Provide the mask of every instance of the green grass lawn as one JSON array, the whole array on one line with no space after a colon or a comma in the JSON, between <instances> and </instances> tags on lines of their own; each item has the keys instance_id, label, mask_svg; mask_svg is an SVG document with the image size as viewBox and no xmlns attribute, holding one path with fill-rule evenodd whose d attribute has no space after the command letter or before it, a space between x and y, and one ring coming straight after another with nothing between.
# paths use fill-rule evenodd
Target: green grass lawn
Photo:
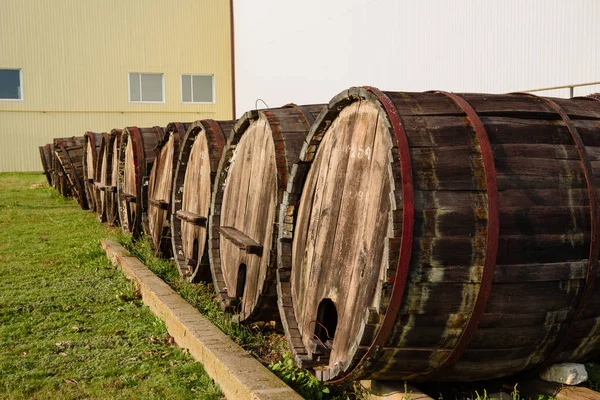
<instances>
[{"instance_id":1,"label":"green grass lawn","mask_svg":"<svg viewBox=\"0 0 600 400\"><path fill-rule=\"evenodd\" d=\"M37 398L41 399L106 398L129 399L189 398L216 399L222 397L219 389L206 374L202 366L174 345L163 324L137 299L135 290L109 262L100 246L100 239L116 235L116 230L109 231L95 220L94 214L80 210L75 201L64 200L56 191L48 187L40 173L0 173L0 398Z\"/></svg>"}]
</instances>

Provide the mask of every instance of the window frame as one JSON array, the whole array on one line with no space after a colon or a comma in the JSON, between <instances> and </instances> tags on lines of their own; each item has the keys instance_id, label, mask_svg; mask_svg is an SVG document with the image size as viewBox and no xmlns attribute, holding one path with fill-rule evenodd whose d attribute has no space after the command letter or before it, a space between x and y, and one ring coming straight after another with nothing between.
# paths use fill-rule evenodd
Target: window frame
<instances>
[{"instance_id":1,"label":"window frame","mask_svg":"<svg viewBox=\"0 0 600 400\"><path fill-rule=\"evenodd\" d=\"M216 104L215 74L203 74L181 73L180 76L180 86L181 100L181 104ZM212 78L212 102L197 102L193 101L193 76L208 76ZM191 85L190 91L191 95L191 101L184 101L183 96L183 76L189 76L191 77L190 81Z\"/></svg>"},{"instance_id":2,"label":"window frame","mask_svg":"<svg viewBox=\"0 0 600 400\"><path fill-rule=\"evenodd\" d=\"M165 74L162 72L127 72L128 82L128 99L129 103L136 104L165 104L166 95L165 90ZM142 100L142 95L143 91L142 88L141 77L143 74L154 75L160 75L162 84L162 101L146 101ZM131 74L138 74L139 78L140 96L140 101L135 101L131 99Z\"/></svg>"},{"instance_id":3,"label":"window frame","mask_svg":"<svg viewBox=\"0 0 600 400\"><path fill-rule=\"evenodd\" d=\"M18 68L0 67L0 70L8 70L15 71L15 70L19 71L19 96L21 96L17 99L9 98L4 98L0 97L0 101L15 102L20 102L24 101L23 79L23 75L22 68Z\"/></svg>"}]
</instances>

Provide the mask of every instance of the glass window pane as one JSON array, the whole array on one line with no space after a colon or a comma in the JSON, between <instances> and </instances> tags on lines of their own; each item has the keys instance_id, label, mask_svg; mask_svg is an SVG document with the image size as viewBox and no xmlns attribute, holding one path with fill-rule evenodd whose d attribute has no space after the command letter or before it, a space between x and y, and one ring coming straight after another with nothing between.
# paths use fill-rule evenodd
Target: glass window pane
<instances>
[{"instance_id":1,"label":"glass window pane","mask_svg":"<svg viewBox=\"0 0 600 400\"><path fill-rule=\"evenodd\" d=\"M0 69L0 99L21 99L20 70L12 70Z\"/></svg>"},{"instance_id":2,"label":"glass window pane","mask_svg":"<svg viewBox=\"0 0 600 400\"><path fill-rule=\"evenodd\" d=\"M141 74L141 85L142 101L150 101L163 102L163 95L162 74Z\"/></svg>"},{"instance_id":3,"label":"glass window pane","mask_svg":"<svg viewBox=\"0 0 600 400\"><path fill-rule=\"evenodd\" d=\"M139 75L141 74L135 73L130 73L129 76L129 81L130 101L141 101Z\"/></svg>"},{"instance_id":4,"label":"glass window pane","mask_svg":"<svg viewBox=\"0 0 600 400\"><path fill-rule=\"evenodd\" d=\"M206 76L195 75L193 78L193 102L213 102L213 76Z\"/></svg>"},{"instance_id":5,"label":"glass window pane","mask_svg":"<svg viewBox=\"0 0 600 400\"><path fill-rule=\"evenodd\" d=\"M182 101L185 102L190 102L192 101L191 82L191 75L182 75Z\"/></svg>"}]
</instances>

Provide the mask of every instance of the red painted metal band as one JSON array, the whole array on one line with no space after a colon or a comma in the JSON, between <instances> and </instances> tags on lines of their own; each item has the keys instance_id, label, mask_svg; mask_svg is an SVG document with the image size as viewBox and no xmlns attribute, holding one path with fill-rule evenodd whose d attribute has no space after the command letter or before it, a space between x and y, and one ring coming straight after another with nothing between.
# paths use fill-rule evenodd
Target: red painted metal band
<instances>
[{"instance_id":1,"label":"red painted metal band","mask_svg":"<svg viewBox=\"0 0 600 400\"><path fill-rule=\"evenodd\" d=\"M531 94L524 94L533 97L538 98L552 107L559 115L564 122L572 136L576 146L578 154L581 160L587 185L590 207L590 220L591 224L590 241L590 246L587 271L583 290L580 296L573 316L565 333L560 339L555 347L541 365L542 368L553 364L557 359L567 343L574 335L578 321L592 296L595 284L600 245L598 238L600 225L598 219L598 200L596 180L589 157L584 143L581 137L569 116L564 111L557 103L550 99L536 96Z\"/></svg>"},{"instance_id":2,"label":"red painted metal band","mask_svg":"<svg viewBox=\"0 0 600 400\"><path fill-rule=\"evenodd\" d=\"M402 179L403 221L399 257L395 276L393 278L393 285L389 303L385 312L382 323L376 335L367 352L355 367L367 362L377 352L379 348L384 347L391 332L401 305L406 285L411 258L414 229L414 193L412 167L408 141L401 119L396 108L391 99L377 88L366 86L363 88L374 94L378 99L386 112L396 139L400 161L400 168Z\"/></svg>"},{"instance_id":3,"label":"red painted metal band","mask_svg":"<svg viewBox=\"0 0 600 400\"><path fill-rule=\"evenodd\" d=\"M488 202L487 209L487 228L485 258L479 291L469 319L460 337L451 352L441 364L428 375L430 376L437 375L457 362L467 348L475 333L485 310L491 291L498 247L499 231L499 200L497 178L493 152L486 129L478 115L471 105L463 98L455 94L441 91L439 92L454 101L465 113L475 132L480 149L484 170Z\"/></svg>"},{"instance_id":4,"label":"red painted metal band","mask_svg":"<svg viewBox=\"0 0 600 400\"><path fill-rule=\"evenodd\" d=\"M304 117L309 126L311 126L314 124L315 120L312 115L305 107L297 105L298 104L293 103L289 103L285 105L281 108L293 108L299 111Z\"/></svg>"}]
</instances>

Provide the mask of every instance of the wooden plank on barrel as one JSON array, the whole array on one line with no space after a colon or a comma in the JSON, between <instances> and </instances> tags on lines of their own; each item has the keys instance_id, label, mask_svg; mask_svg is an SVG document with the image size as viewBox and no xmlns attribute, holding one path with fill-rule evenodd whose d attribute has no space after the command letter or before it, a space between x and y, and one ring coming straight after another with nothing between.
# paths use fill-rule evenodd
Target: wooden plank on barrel
<instances>
[{"instance_id":1,"label":"wooden plank on barrel","mask_svg":"<svg viewBox=\"0 0 600 400\"><path fill-rule=\"evenodd\" d=\"M207 217L201 216L197 214L190 212L191 211L178 210L176 213L177 218L178 218L187 222L189 222L195 225L201 226L205 226L207 221Z\"/></svg>"},{"instance_id":2,"label":"wooden plank on barrel","mask_svg":"<svg viewBox=\"0 0 600 400\"><path fill-rule=\"evenodd\" d=\"M244 251L249 254L262 255L263 246L254 240L249 237L245 234L237 229L233 227L228 227L222 226L218 228L218 229L222 236L229 240L232 243L240 249Z\"/></svg>"}]
</instances>

